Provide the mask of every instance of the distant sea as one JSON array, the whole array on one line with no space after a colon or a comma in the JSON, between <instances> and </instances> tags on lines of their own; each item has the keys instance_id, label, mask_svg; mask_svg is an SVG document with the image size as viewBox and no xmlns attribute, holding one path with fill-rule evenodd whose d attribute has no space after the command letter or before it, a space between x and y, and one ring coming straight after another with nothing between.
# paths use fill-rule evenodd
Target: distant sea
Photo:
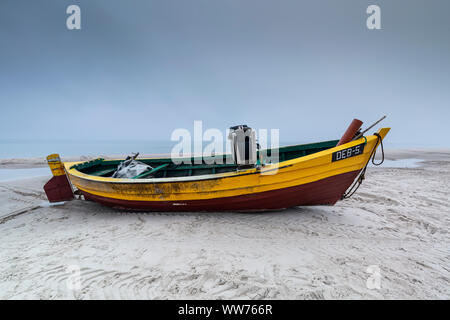
<instances>
[{"instance_id":1,"label":"distant sea","mask_svg":"<svg viewBox=\"0 0 450 320\"><path fill-rule=\"evenodd\" d=\"M0 158L4 159L13 158L35 158L40 157L45 158L48 154L57 153L64 157L77 157L81 156L94 157L112 155L123 155L138 152L142 155L170 153L172 149L178 142L167 140L94 140L90 141L82 140L30 140L8 139L0 139ZM396 143L388 140L384 143L386 148L411 148L417 146L410 144ZM280 142L280 146L308 143L313 141L290 141L288 142ZM209 142L204 142L204 148ZM430 145L429 147L435 147Z\"/></svg>"},{"instance_id":2,"label":"distant sea","mask_svg":"<svg viewBox=\"0 0 450 320\"><path fill-rule=\"evenodd\" d=\"M28 158L45 157L50 154L57 153L64 157L91 156L129 154L139 152L142 154L153 154L170 153L173 147L178 142L168 141L124 141L108 141L62 140L0 140L0 158Z\"/></svg>"},{"instance_id":3,"label":"distant sea","mask_svg":"<svg viewBox=\"0 0 450 320\"><path fill-rule=\"evenodd\" d=\"M48 154L57 153L64 157L81 157L79 156L94 157L112 155L121 155L130 154L138 152L142 155L157 154L169 154L178 141L162 140L151 140L147 141L141 140L95 140L91 141L77 140L12 140L0 139L0 159L21 158L35 158L40 157L45 158ZM299 144L308 142L293 142L289 143L279 143L285 145ZM204 147L211 142L204 142L202 147Z\"/></svg>"}]
</instances>

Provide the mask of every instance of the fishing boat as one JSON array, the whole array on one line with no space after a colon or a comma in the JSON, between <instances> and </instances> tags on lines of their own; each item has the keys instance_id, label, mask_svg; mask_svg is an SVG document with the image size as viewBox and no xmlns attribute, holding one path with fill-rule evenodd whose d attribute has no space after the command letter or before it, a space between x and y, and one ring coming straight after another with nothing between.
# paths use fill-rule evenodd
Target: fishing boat
<instances>
[{"instance_id":1,"label":"fishing boat","mask_svg":"<svg viewBox=\"0 0 450 320\"><path fill-rule=\"evenodd\" d=\"M154 158L138 159L141 164L147 165L149 169L133 177L119 178L115 177L118 167L125 162L124 159L112 160L98 159L82 162L61 162L57 154L47 157L54 176L44 187L50 202L73 199L72 187L87 200L91 200L110 207L125 209L148 211L227 211L248 212L283 209L296 206L333 205L348 195L352 188L360 184L369 161L374 159L375 151L391 128L382 128L372 135L364 136L361 132L359 119L355 124L355 119L340 140L333 140L315 143L287 146L278 148L278 162L266 163L262 156L264 150L252 150L252 141L245 139L244 152L235 154L239 148L235 146L231 155L224 154L222 164L210 163L207 158L198 160L194 156L181 163L176 163L170 158ZM254 152L256 156L256 162L248 161Z\"/></svg>"}]
</instances>

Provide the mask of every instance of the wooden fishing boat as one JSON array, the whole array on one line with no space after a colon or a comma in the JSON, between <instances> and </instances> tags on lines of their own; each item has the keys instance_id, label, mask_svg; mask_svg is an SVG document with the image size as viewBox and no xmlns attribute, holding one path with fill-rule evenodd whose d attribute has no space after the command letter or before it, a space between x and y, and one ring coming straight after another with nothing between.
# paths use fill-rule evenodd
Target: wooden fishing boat
<instances>
[{"instance_id":1,"label":"wooden fishing boat","mask_svg":"<svg viewBox=\"0 0 450 320\"><path fill-rule=\"evenodd\" d=\"M209 164L204 158L200 164L195 164L194 158L190 159L192 164L174 164L171 158L159 158L139 159L140 162L150 165L153 169L149 172L132 178L115 178L111 177L122 160L110 160L98 159L86 162L64 162L65 174L72 185L78 189L85 199L94 201L111 207L150 211L257 211L281 209L296 206L321 205L332 205L342 198L344 194L367 165L390 128L382 128L376 133L337 146L338 140L300 145L288 146L279 148L279 162L266 164L258 167L242 168L233 163L227 163L228 155L224 155L223 164Z\"/></svg>"}]
</instances>

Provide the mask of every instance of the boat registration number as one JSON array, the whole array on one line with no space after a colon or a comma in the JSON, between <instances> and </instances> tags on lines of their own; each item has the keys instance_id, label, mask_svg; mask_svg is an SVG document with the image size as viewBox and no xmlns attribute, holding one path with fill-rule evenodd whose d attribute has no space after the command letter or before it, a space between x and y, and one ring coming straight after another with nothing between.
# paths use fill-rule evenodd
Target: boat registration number
<instances>
[{"instance_id":1,"label":"boat registration number","mask_svg":"<svg viewBox=\"0 0 450 320\"><path fill-rule=\"evenodd\" d=\"M364 147L365 143L361 144L332 153L332 162L333 162L346 159L352 157L362 154L364 150Z\"/></svg>"}]
</instances>

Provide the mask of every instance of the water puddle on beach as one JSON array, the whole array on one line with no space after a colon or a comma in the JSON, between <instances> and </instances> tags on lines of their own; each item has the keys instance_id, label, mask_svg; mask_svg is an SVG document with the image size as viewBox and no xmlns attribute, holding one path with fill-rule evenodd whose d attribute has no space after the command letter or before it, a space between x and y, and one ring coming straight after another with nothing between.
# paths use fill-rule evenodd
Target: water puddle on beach
<instances>
[{"instance_id":1,"label":"water puddle on beach","mask_svg":"<svg viewBox=\"0 0 450 320\"><path fill-rule=\"evenodd\" d=\"M18 169L0 169L0 182L10 181L17 180L32 178L46 176L51 176L51 173L48 167L44 167L40 168L36 168Z\"/></svg>"},{"instance_id":2,"label":"water puddle on beach","mask_svg":"<svg viewBox=\"0 0 450 320\"><path fill-rule=\"evenodd\" d=\"M411 158L409 159L388 160L385 159L381 167L392 168L417 168L422 166L423 159L419 159ZM369 166L374 167L374 166L370 160L369 165ZM374 162L378 163L380 160L378 159Z\"/></svg>"}]
</instances>

